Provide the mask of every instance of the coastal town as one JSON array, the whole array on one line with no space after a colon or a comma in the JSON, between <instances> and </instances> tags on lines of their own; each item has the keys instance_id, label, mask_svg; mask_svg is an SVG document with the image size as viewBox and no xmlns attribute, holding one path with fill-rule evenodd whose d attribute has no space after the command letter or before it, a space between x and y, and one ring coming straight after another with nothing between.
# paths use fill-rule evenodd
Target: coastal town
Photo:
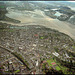
<instances>
[{"instance_id":1,"label":"coastal town","mask_svg":"<svg viewBox=\"0 0 75 75\"><path fill-rule=\"evenodd\" d=\"M4 1L0 1L0 75L11 75L19 74L17 75L28 74L33 74L33 75L37 74L56 75L75 75L75 3L66 1L57 1L59 2L46 1L42 2L42 1Z\"/></svg>"},{"instance_id":2,"label":"coastal town","mask_svg":"<svg viewBox=\"0 0 75 75\"><path fill-rule=\"evenodd\" d=\"M45 63L47 68L49 69L52 68L57 71L58 71L62 70L59 65L60 64L56 63L58 59L61 61L60 63L62 63L62 60L64 65L66 65L66 63L64 63L64 62L73 63L72 68L75 68L73 67L75 62L74 56L75 44L72 38L71 39L68 35L64 34L52 29L44 27L45 26L33 25L29 25L27 26L20 26L22 27L14 26L10 26L9 28L3 29L4 30L0 31L1 34L0 35L1 36L0 39L0 63L1 63L0 65L2 69L1 70L3 74L8 73L14 73L31 74L41 74L46 73L42 70L44 69L42 65ZM54 65L52 67L50 64ZM51 61L52 63L49 62ZM72 58L72 62L71 60ZM49 68L49 64L50 66ZM68 70L67 68L66 70ZM62 72L64 72L63 70Z\"/></svg>"}]
</instances>

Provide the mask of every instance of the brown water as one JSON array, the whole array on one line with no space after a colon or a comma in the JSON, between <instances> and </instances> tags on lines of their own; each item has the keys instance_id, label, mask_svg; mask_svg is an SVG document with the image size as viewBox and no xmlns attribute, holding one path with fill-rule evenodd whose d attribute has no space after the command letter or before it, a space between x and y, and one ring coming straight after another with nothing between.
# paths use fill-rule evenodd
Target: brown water
<instances>
[{"instance_id":1,"label":"brown water","mask_svg":"<svg viewBox=\"0 0 75 75\"><path fill-rule=\"evenodd\" d=\"M72 37L73 39L75 39L75 26L69 23L63 21L60 21L56 19L53 19L45 15L43 11L40 10L35 10L35 11L18 11L18 10L15 11L15 10L10 11L10 8L7 9L8 10L8 13L5 15L11 18L13 18L13 19L20 20L21 22L20 24L14 24L15 23L5 22L5 21L1 21L5 23L12 24L13 25L23 26L23 25L42 25L48 27L49 28L55 29L59 31L64 33L70 36L70 37ZM9 9L9 10L8 10Z\"/></svg>"}]
</instances>

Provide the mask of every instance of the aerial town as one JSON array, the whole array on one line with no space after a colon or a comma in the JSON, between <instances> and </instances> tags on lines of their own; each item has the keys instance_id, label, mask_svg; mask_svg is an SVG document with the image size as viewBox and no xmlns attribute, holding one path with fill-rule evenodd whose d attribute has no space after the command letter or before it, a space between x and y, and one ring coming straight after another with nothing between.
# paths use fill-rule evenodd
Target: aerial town
<instances>
[{"instance_id":1,"label":"aerial town","mask_svg":"<svg viewBox=\"0 0 75 75\"><path fill-rule=\"evenodd\" d=\"M50 69L54 69L56 73L57 72L64 73L65 71L66 69L66 71L65 75L67 73L69 74L70 72L68 70L72 69L71 73L73 74L74 70L74 65L75 61L74 57L75 43L72 38L71 39L68 35L64 34L52 29L44 27L45 26L33 25L27 25L29 26L24 26L20 27L16 26L11 26L8 28L1 30L0 31L1 34L0 35L1 36L0 39L0 63L1 69L0 69L3 74L10 73L10 74L13 73L13 74L15 73L20 74L18 73L27 74L43 74L48 73L46 72ZM62 70L63 67L65 70ZM63 65L63 66L60 65L64 64ZM71 66L70 64L71 62ZM48 70L45 70L46 69Z\"/></svg>"},{"instance_id":2,"label":"aerial town","mask_svg":"<svg viewBox=\"0 0 75 75\"><path fill-rule=\"evenodd\" d=\"M11 75L19 74L21 75L30 74L34 75L37 74L56 75L60 75L58 74L65 75L75 75L75 2L63 1L51 2L53 1L47 1L41 2L43 1L10 1L0 1L0 75Z\"/></svg>"}]
</instances>

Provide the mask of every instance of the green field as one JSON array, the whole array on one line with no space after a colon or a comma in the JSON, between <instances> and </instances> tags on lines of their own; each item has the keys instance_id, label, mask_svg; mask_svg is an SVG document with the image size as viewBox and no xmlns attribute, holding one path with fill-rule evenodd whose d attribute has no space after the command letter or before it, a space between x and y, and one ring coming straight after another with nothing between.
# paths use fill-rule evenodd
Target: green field
<instances>
[{"instance_id":1,"label":"green field","mask_svg":"<svg viewBox=\"0 0 75 75\"><path fill-rule=\"evenodd\" d=\"M20 70L16 70L16 71L13 72L16 73L20 72Z\"/></svg>"},{"instance_id":2,"label":"green field","mask_svg":"<svg viewBox=\"0 0 75 75\"><path fill-rule=\"evenodd\" d=\"M55 67L57 71L62 70L57 66Z\"/></svg>"},{"instance_id":3,"label":"green field","mask_svg":"<svg viewBox=\"0 0 75 75\"><path fill-rule=\"evenodd\" d=\"M44 37L39 37L42 39L44 39Z\"/></svg>"},{"instance_id":4,"label":"green field","mask_svg":"<svg viewBox=\"0 0 75 75\"><path fill-rule=\"evenodd\" d=\"M52 68L53 65L51 63L55 62L57 66L54 68L58 71L61 70L59 66L57 64L53 59L49 59L51 60L47 60L47 61L50 67L51 66Z\"/></svg>"},{"instance_id":5,"label":"green field","mask_svg":"<svg viewBox=\"0 0 75 75\"><path fill-rule=\"evenodd\" d=\"M51 66L52 67L54 65L50 64L54 62L56 63L56 67L55 68L57 71L62 70L63 73L65 74L69 73L67 74L71 74L67 71L68 68L64 66L63 66L58 62L56 60L50 59L51 60L47 60L47 61L50 67Z\"/></svg>"},{"instance_id":6,"label":"green field","mask_svg":"<svg viewBox=\"0 0 75 75\"><path fill-rule=\"evenodd\" d=\"M60 71L61 69L63 73L66 74L73 74L71 72L67 71L68 68L64 66L63 66L58 62L55 60L57 64L60 68ZM57 69L58 71L58 68Z\"/></svg>"},{"instance_id":7,"label":"green field","mask_svg":"<svg viewBox=\"0 0 75 75\"><path fill-rule=\"evenodd\" d=\"M53 65L50 63L55 62L51 59L49 60L47 60L47 61L50 67L51 66Z\"/></svg>"}]
</instances>

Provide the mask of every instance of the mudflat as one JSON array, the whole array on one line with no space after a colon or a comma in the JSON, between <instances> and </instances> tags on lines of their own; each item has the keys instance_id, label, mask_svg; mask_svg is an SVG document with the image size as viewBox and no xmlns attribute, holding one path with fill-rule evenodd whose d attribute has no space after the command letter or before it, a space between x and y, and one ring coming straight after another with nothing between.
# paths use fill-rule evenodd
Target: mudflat
<instances>
[{"instance_id":1,"label":"mudflat","mask_svg":"<svg viewBox=\"0 0 75 75\"><path fill-rule=\"evenodd\" d=\"M74 39L75 39L75 27L74 29L75 26L69 23L62 21L57 20L59 19L54 19L49 17L45 15L44 11L39 10L29 11L24 10L26 11L20 11L12 9L12 11L10 7L9 7L7 8L8 12L6 15L7 17L17 20L21 21L21 23L17 24L9 22L4 21L0 21L1 22L10 24L15 25L21 26L28 25L39 25L46 26L46 27L58 30L60 32L62 32L68 35ZM8 9L9 9L9 10L8 11Z\"/></svg>"}]
</instances>

